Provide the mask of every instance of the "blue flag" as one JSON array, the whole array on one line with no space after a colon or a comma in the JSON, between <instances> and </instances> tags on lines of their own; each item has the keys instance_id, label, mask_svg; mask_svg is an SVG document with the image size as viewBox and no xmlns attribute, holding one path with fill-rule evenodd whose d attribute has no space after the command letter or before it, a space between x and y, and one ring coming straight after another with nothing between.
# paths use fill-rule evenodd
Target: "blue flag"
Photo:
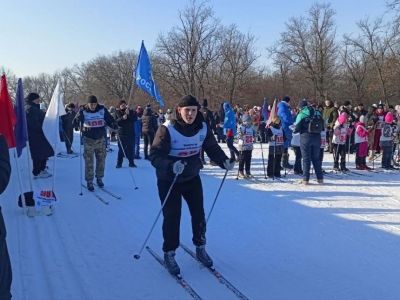
<instances>
[{"instance_id":1,"label":"blue flag","mask_svg":"<svg viewBox=\"0 0 400 300\"><path fill-rule=\"evenodd\" d=\"M22 80L19 78L17 87L15 103L15 112L17 120L16 125L14 131L16 140L16 144L17 154L19 158L22 153L23 148L25 148L27 143L28 138L27 129L26 117L24 105L24 95L23 91Z\"/></svg>"},{"instance_id":2,"label":"blue flag","mask_svg":"<svg viewBox=\"0 0 400 300\"><path fill-rule=\"evenodd\" d=\"M164 105L164 100L160 95L156 85L153 78L152 73L151 65L149 57L143 41L142 42L141 47L139 55L135 73L136 81L137 86L147 93L157 101L162 108Z\"/></svg>"}]
</instances>

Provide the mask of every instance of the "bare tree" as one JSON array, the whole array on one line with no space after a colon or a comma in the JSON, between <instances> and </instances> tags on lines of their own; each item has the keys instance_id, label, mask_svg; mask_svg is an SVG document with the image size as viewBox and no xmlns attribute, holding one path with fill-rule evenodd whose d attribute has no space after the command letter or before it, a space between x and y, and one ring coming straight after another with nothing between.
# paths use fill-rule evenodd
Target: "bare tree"
<instances>
[{"instance_id":1,"label":"bare tree","mask_svg":"<svg viewBox=\"0 0 400 300\"><path fill-rule=\"evenodd\" d=\"M345 40L346 44L351 45L367 55L374 65L377 73L381 88L382 96L386 103L388 102L388 96L387 83L388 79L385 73L385 66L387 57L390 50L393 37L392 35L388 35L387 26L383 24L383 18L378 18L372 23L367 19L362 20L357 24L361 32L359 36L355 38L345 35Z\"/></svg>"},{"instance_id":2,"label":"bare tree","mask_svg":"<svg viewBox=\"0 0 400 300\"><path fill-rule=\"evenodd\" d=\"M222 43L220 49L221 54L219 67L220 71L220 78L224 83L224 85L228 92L228 98L232 104L232 102L235 96L237 89L244 85L247 81L248 77L246 73L250 70L257 58L257 56L254 51L254 37L250 34L244 34L239 31L235 25L232 25L222 30Z\"/></svg>"},{"instance_id":3,"label":"bare tree","mask_svg":"<svg viewBox=\"0 0 400 300\"><path fill-rule=\"evenodd\" d=\"M179 13L180 25L172 29L168 34L159 36L156 47L156 51L159 56L163 58L160 62L159 68L163 75L162 80L166 82L177 94L190 94L204 96L205 92L204 81L207 75L207 71L209 67L218 57L217 47L219 39L218 32L220 27L218 20L214 18L214 11L204 2L200 2L192 0L189 6Z\"/></svg>"},{"instance_id":4,"label":"bare tree","mask_svg":"<svg viewBox=\"0 0 400 300\"><path fill-rule=\"evenodd\" d=\"M330 79L336 68L336 56L337 46L335 42L335 30L334 17L335 13L329 4L321 4L315 3L310 9L307 17L291 18L286 25L286 31L282 33L277 45L269 50L275 59L283 57L294 65L302 69L306 75L306 79L310 80L313 84L316 98L326 99L331 82Z\"/></svg>"},{"instance_id":5,"label":"bare tree","mask_svg":"<svg viewBox=\"0 0 400 300\"><path fill-rule=\"evenodd\" d=\"M358 49L353 47L349 45L344 45L344 49L341 53L342 61L345 67L345 76L347 76L354 85L356 92L356 97L357 101L361 101L364 97L365 93L365 79L366 79L368 63L366 54Z\"/></svg>"}]
</instances>

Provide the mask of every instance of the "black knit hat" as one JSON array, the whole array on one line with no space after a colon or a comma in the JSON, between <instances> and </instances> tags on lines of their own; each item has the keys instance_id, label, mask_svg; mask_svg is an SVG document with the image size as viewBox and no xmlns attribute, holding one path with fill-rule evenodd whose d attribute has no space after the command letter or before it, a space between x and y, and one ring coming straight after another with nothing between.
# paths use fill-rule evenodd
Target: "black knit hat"
<instances>
[{"instance_id":1,"label":"black knit hat","mask_svg":"<svg viewBox=\"0 0 400 300\"><path fill-rule=\"evenodd\" d=\"M351 103L349 100L347 100L344 102L344 106L348 106L352 104Z\"/></svg>"},{"instance_id":2,"label":"black knit hat","mask_svg":"<svg viewBox=\"0 0 400 300\"><path fill-rule=\"evenodd\" d=\"M185 96L179 101L178 106L181 107L191 106L195 106L199 107L200 106L197 100L194 96L190 95L186 95L188 96Z\"/></svg>"},{"instance_id":3,"label":"black knit hat","mask_svg":"<svg viewBox=\"0 0 400 300\"><path fill-rule=\"evenodd\" d=\"M208 103L207 99L203 99L202 107L208 107Z\"/></svg>"},{"instance_id":4,"label":"black knit hat","mask_svg":"<svg viewBox=\"0 0 400 300\"><path fill-rule=\"evenodd\" d=\"M290 97L288 96L284 96L282 100L282 101L289 102L290 101Z\"/></svg>"},{"instance_id":5,"label":"black knit hat","mask_svg":"<svg viewBox=\"0 0 400 300\"><path fill-rule=\"evenodd\" d=\"M307 100L303 99L304 100L301 100L298 106L299 108L303 108L307 106L308 106L308 104Z\"/></svg>"},{"instance_id":6,"label":"black knit hat","mask_svg":"<svg viewBox=\"0 0 400 300\"><path fill-rule=\"evenodd\" d=\"M87 103L98 103L97 97L93 95L90 95L87 99Z\"/></svg>"},{"instance_id":7,"label":"black knit hat","mask_svg":"<svg viewBox=\"0 0 400 300\"><path fill-rule=\"evenodd\" d=\"M29 102L33 102L35 100L40 98L40 96L36 93L29 93L27 97L26 98L27 101Z\"/></svg>"}]
</instances>

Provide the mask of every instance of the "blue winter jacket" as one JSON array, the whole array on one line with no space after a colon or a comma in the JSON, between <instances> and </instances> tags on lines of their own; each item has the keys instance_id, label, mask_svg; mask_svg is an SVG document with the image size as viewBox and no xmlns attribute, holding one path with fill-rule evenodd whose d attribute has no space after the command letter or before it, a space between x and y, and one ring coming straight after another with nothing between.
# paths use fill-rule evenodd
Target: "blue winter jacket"
<instances>
[{"instance_id":1,"label":"blue winter jacket","mask_svg":"<svg viewBox=\"0 0 400 300\"><path fill-rule=\"evenodd\" d=\"M236 121L236 117L234 112L229 103L225 102L223 105L225 115L223 129L224 127L224 133L226 136L227 130L228 129L232 129L234 135L236 135L237 129Z\"/></svg>"},{"instance_id":2,"label":"blue winter jacket","mask_svg":"<svg viewBox=\"0 0 400 300\"><path fill-rule=\"evenodd\" d=\"M286 137L286 139L284 143L284 147L287 148L290 146L290 142L292 137L292 131L289 127L294 122L289 103L285 102L286 101L283 101L279 102L278 107L277 114L281 121L282 127L283 130Z\"/></svg>"}]
</instances>

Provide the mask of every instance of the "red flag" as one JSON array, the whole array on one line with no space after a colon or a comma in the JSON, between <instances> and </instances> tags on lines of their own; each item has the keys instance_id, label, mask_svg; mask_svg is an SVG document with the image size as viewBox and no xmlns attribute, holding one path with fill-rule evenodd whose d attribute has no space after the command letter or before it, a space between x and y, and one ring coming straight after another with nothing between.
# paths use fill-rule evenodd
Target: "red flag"
<instances>
[{"instance_id":1,"label":"red flag","mask_svg":"<svg viewBox=\"0 0 400 300\"><path fill-rule=\"evenodd\" d=\"M4 136L7 141L8 147L11 148L17 147L16 146L14 131L14 127L16 123L16 118L12 103L11 98L8 92L6 76L2 74L0 84L0 133Z\"/></svg>"}]
</instances>

